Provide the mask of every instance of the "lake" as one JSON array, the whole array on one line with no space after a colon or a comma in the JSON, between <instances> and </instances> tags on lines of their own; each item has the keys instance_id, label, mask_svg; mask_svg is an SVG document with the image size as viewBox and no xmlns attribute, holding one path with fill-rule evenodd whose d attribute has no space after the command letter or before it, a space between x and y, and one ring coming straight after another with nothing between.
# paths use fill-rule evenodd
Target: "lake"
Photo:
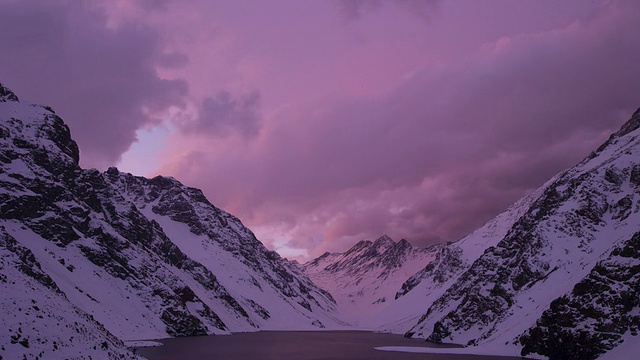
<instances>
[{"instance_id":1,"label":"lake","mask_svg":"<svg viewBox=\"0 0 640 360\"><path fill-rule=\"evenodd\" d=\"M278 359L311 360L382 360L391 359L395 360L408 359L437 360L498 360L521 359L517 357L509 357L449 354L422 354L379 351L374 347L391 346L412 346L419 347L438 346L428 344L422 340L405 338L401 335L376 333L357 331L313 331L309 332L273 331L227 335L176 338L159 340L165 346L138 349L137 353L151 360L174 360L178 359L201 360L227 359L234 360L274 360Z\"/></svg>"}]
</instances>

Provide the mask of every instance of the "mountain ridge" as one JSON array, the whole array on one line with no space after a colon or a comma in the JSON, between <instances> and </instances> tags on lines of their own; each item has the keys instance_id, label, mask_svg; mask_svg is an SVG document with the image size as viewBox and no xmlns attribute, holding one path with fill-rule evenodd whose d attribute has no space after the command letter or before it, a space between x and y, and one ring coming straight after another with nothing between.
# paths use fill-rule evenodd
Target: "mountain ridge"
<instances>
[{"instance_id":1,"label":"mountain ridge","mask_svg":"<svg viewBox=\"0 0 640 360\"><path fill-rule=\"evenodd\" d=\"M73 319L81 320L90 336L82 339L99 343L84 348L80 346L76 355L89 356L105 342L112 345L114 355L135 358L120 341L268 329L315 329L344 324L335 313L335 302L331 295L316 286L299 270L276 253L268 250L238 219L211 204L200 190L184 186L175 179L163 177L148 179L123 173L114 167L104 171L79 168L79 150L63 120L48 107L23 103L6 87L0 84L0 225L6 240L0 244L0 249L18 260L3 261L0 273L9 273L21 277L47 279L45 283L28 281L27 286L41 287L44 294L54 290L58 304L49 304L47 298L34 293L28 301L39 303L38 308L59 307ZM38 320L41 324L12 342L10 336L2 337L0 356L62 356L59 349L70 349L71 329L76 326L54 316ZM5 290L0 296L8 316L18 319L18 323L7 323L4 331L23 329L28 310L14 303L12 296L28 292L6 276ZM57 337L55 347L35 340L48 338L53 327L45 319L55 319L63 328L58 330L70 338Z\"/></svg>"},{"instance_id":2,"label":"mountain ridge","mask_svg":"<svg viewBox=\"0 0 640 360\"><path fill-rule=\"evenodd\" d=\"M301 269L318 285L331 293L336 300L339 308L351 316L356 316L352 319L361 326L371 326L366 324L366 318L382 309L393 299L397 285L428 262L439 247L439 244L428 248L416 248L404 239L396 242L386 235L382 235L374 241L362 240L343 253L326 253L315 259L301 265Z\"/></svg>"}]
</instances>

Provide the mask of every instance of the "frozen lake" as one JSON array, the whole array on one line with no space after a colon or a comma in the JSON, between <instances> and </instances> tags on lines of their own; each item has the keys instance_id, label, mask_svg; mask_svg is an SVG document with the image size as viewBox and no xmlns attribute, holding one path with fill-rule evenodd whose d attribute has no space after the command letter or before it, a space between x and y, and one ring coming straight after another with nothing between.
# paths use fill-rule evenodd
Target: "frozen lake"
<instances>
[{"instance_id":1,"label":"frozen lake","mask_svg":"<svg viewBox=\"0 0 640 360\"><path fill-rule=\"evenodd\" d=\"M352 331L319 331L317 332L263 332L213 336L190 337L160 340L165 346L151 348L137 349L139 354L151 360L172 360L176 359L205 360L221 359L240 360L252 359L277 360L285 359L304 360L337 360L341 359L358 360L414 359L433 360L497 360L522 359L514 357L507 357L449 354L421 354L383 351L375 350L376 347L399 346L428 347L423 340L407 339L400 335Z\"/></svg>"}]
</instances>

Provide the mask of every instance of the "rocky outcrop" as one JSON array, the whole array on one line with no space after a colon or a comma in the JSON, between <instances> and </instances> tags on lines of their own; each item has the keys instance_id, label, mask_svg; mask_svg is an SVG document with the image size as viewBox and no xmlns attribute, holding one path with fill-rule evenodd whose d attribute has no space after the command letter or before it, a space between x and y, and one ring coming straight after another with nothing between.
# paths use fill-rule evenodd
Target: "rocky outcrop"
<instances>
[{"instance_id":1,"label":"rocky outcrop","mask_svg":"<svg viewBox=\"0 0 640 360\"><path fill-rule=\"evenodd\" d=\"M526 331L519 339L523 356L535 353L554 359L594 359L621 343L625 332L637 337L640 329L640 232L637 232L628 240L615 247L604 260L599 261L587 276L573 287L571 292L553 301L533 327Z\"/></svg>"}]
</instances>

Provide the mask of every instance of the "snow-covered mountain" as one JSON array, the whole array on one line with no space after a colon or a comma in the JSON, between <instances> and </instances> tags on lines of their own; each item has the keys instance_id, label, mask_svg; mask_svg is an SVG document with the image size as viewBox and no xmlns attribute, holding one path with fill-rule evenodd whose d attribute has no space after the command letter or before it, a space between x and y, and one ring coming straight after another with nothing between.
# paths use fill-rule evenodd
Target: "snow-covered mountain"
<instances>
[{"instance_id":1,"label":"snow-covered mountain","mask_svg":"<svg viewBox=\"0 0 640 360\"><path fill-rule=\"evenodd\" d=\"M640 109L607 142L576 166L556 176L535 192L468 237L441 250L432 263L405 283L398 295L408 299L413 308L423 308L423 315L406 334L438 342L451 342L497 348L512 347L512 352L535 353L555 359L587 359L594 358L624 341L637 343L640 320L640 275L638 238L640 229ZM497 231L484 237L489 226Z\"/></svg>"},{"instance_id":2,"label":"snow-covered mountain","mask_svg":"<svg viewBox=\"0 0 640 360\"><path fill-rule=\"evenodd\" d=\"M67 126L50 108L21 102L8 88L0 85L0 251L3 255L0 270L0 301L3 305L0 332L0 356L10 358L26 355L47 358L52 352L73 346L74 356L89 355L106 347L116 356L132 357L119 341L266 329L315 329L338 324L335 302L329 293L319 288L295 266L263 246L238 219L212 205L199 190L187 187L172 178L160 177L149 179L119 172L115 167L103 172L78 167L79 152Z\"/></svg>"},{"instance_id":3,"label":"snow-covered mountain","mask_svg":"<svg viewBox=\"0 0 640 360\"><path fill-rule=\"evenodd\" d=\"M400 285L409 277L422 268L434 258L440 246L438 245L428 248L421 248L413 247L410 243L403 239L396 243L392 239L385 235L372 242L365 240L359 242L347 251L343 253L326 253L319 257L302 265L303 271L318 285L332 294L344 315L361 327L368 327L373 326L369 320L392 302Z\"/></svg>"},{"instance_id":4,"label":"snow-covered mountain","mask_svg":"<svg viewBox=\"0 0 640 360\"><path fill-rule=\"evenodd\" d=\"M518 201L496 217L478 229L457 241L435 247L436 252L432 254L414 274L404 280L388 285L396 290L394 300L379 312L371 316L368 321L371 328L396 333L404 333L413 327L427 310L428 306L445 292L484 252L488 248L497 244L506 234L511 227L533 202L539 191L536 191Z\"/></svg>"}]
</instances>

